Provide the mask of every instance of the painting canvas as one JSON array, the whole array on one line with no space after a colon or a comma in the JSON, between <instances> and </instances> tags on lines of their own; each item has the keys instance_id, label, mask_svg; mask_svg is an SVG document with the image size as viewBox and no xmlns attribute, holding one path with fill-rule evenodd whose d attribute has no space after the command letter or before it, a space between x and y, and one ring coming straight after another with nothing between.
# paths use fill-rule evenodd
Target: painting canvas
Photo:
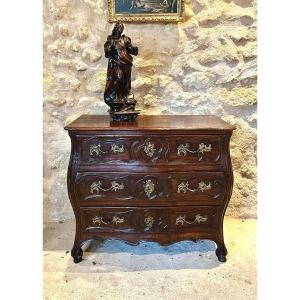
<instances>
[{"instance_id":1,"label":"painting canvas","mask_svg":"<svg viewBox=\"0 0 300 300\"><path fill-rule=\"evenodd\" d=\"M108 0L109 10L109 21L112 22L120 21L125 22L177 22L183 20L183 10L184 0Z\"/></svg>"}]
</instances>

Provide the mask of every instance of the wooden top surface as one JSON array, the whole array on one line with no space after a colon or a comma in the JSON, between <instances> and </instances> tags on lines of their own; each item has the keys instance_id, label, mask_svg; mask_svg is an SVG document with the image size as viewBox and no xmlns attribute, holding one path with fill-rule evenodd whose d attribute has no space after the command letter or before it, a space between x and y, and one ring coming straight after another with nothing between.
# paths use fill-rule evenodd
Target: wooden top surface
<instances>
[{"instance_id":1,"label":"wooden top surface","mask_svg":"<svg viewBox=\"0 0 300 300\"><path fill-rule=\"evenodd\" d=\"M66 130L92 131L105 130L184 130L218 130L231 131L236 128L218 117L209 115L159 115L139 115L136 122L111 122L109 115L83 115L66 126L65 127Z\"/></svg>"}]
</instances>

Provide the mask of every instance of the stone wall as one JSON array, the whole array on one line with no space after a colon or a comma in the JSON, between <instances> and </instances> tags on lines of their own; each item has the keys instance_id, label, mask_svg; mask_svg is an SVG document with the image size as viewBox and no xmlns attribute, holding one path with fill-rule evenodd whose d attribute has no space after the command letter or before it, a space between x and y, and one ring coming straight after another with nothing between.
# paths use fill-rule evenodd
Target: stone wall
<instances>
[{"instance_id":1,"label":"stone wall","mask_svg":"<svg viewBox=\"0 0 300 300\"><path fill-rule=\"evenodd\" d=\"M243 218L256 216L256 22L256 2L251 0L186 0L186 21L179 24L125 24L125 32L139 48L139 56L134 60L133 79L133 90L143 114L214 114L237 126L232 139L231 148L235 180L233 196L226 214ZM103 101L107 61L103 54L103 45L113 26L107 22L107 0L44 0L44 220L49 221L73 218L73 213L67 196L66 175L70 149L69 137L63 129L64 125L83 114L107 114L107 107Z\"/></svg>"}]
</instances>

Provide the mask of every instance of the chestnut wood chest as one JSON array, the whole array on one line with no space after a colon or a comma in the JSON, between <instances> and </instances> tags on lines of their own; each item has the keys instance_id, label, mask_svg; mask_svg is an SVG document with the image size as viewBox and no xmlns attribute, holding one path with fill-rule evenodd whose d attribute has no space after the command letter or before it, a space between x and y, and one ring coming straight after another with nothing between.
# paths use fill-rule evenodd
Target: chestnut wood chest
<instances>
[{"instance_id":1,"label":"chestnut wood chest","mask_svg":"<svg viewBox=\"0 0 300 300\"><path fill-rule=\"evenodd\" d=\"M224 243L223 228L223 218L232 192L233 178L229 148L229 142L234 127L215 116L176 115L168 116L160 116L140 115L136 122L111 122L109 116L99 115L83 115L65 127L71 139L71 152L67 179L69 196L76 219L76 231L74 243L71 254L76 264L82 260L82 246L85 241L92 239L101 240L111 238L121 239L130 243L136 243L141 240L152 241L165 245L183 240L209 239L217 243L216 254L220 262L226 261L227 250Z\"/></svg>"}]
</instances>

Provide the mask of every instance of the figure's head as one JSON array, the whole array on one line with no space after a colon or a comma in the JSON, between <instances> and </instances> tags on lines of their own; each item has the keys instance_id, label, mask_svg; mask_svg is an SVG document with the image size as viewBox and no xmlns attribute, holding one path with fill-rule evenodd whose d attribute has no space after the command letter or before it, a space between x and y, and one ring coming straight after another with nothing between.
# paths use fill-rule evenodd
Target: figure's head
<instances>
[{"instance_id":1,"label":"figure's head","mask_svg":"<svg viewBox=\"0 0 300 300\"><path fill-rule=\"evenodd\" d=\"M118 22L117 22L114 27L112 32L112 36L121 36L122 33L124 29L124 25L122 23Z\"/></svg>"}]
</instances>

